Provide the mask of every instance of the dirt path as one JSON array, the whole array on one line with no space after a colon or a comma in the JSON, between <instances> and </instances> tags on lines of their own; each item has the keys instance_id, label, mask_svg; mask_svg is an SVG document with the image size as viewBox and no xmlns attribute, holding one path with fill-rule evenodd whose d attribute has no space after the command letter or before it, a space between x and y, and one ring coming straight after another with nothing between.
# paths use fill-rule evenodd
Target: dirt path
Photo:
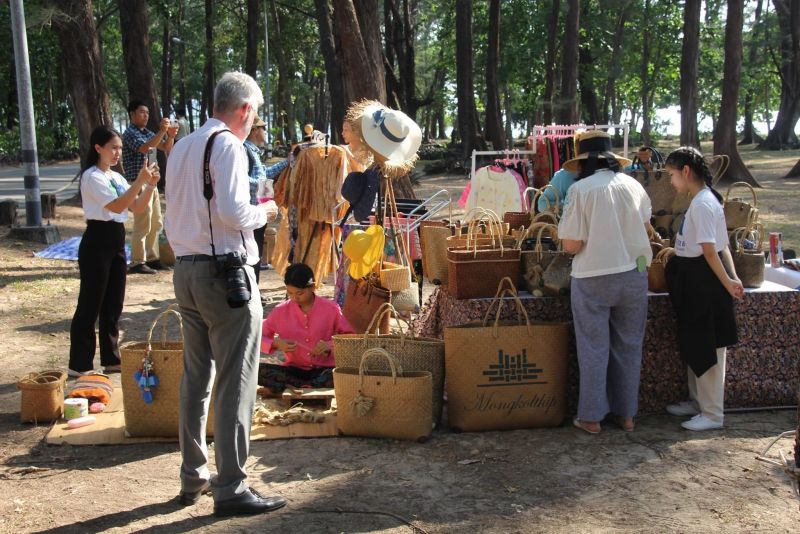
<instances>
[{"instance_id":1,"label":"dirt path","mask_svg":"<svg viewBox=\"0 0 800 534\"><path fill-rule=\"evenodd\" d=\"M583 435L570 426L545 430L460 434L438 431L426 445L346 438L263 442L252 443L249 467L251 484L264 492L281 494L290 501L285 510L266 516L218 521L211 516L212 500L206 497L195 507L181 508L175 503L180 459L176 444L82 447L42 445L47 428L19 424L17 378L32 370L66 367L69 327L78 288L76 263L35 259L31 254L41 246L9 240L3 229L0 234L0 337L3 350L0 385L0 532L216 532L220 531L313 532L411 532L408 522L427 532L462 532L745 531L796 532L800 513L787 481L777 468L755 461L754 457L777 433L796 428L796 412L789 410L728 415L725 430L693 435L679 429L679 420L665 415L643 416L631 435L609 426L598 436ZM126 339L142 339L156 313L174 299L170 274L129 277L122 328ZM785 218L788 232L797 232L796 182L776 182L774 166L762 179L775 181L763 194L770 218ZM57 224L64 239L83 231L80 208L59 206ZM433 177L422 184L427 191L445 187L458 194L464 182L450 177ZM273 272L262 278L262 290L281 299L281 285ZM789 440L779 444L788 455Z\"/></svg>"}]
</instances>

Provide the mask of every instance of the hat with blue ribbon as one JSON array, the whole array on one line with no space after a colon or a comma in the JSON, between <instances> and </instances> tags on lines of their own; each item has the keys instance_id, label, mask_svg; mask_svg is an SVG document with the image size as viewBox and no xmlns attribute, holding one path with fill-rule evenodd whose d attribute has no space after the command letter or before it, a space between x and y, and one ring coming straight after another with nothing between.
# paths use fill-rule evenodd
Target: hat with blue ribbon
<instances>
[{"instance_id":1,"label":"hat with blue ribbon","mask_svg":"<svg viewBox=\"0 0 800 534\"><path fill-rule=\"evenodd\" d=\"M422 134L420 127L409 117L403 112L391 109L376 103L365 107L361 120L362 137L383 167L390 168L406 168L410 172L417 158L417 152L421 144Z\"/></svg>"}]
</instances>

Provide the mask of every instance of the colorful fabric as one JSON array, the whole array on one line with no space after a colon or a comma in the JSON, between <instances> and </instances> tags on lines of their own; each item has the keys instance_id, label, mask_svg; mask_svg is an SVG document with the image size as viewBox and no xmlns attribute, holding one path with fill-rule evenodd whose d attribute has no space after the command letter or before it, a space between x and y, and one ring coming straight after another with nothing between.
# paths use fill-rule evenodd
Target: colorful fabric
<instances>
[{"instance_id":1,"label":"colorful fabric","mask_svg":"<svg viewBox=\"0 0 800 534\"><path fill-rule=\"evenodd\" d=\"M107 406L109 405L114 388L112 381L107 375L99 373L94 373L86 375L80 376L72 385L67 392L66 398L84 398L89 399L90 404L94 402L99 402L103 403Z\"/></svg>"},{"instance_id":2,"label":"colorful fabric","mask_svg":"<svg viewBox=\"0 0 800 534\"><path fill-rule=\"evenodd\" d=\"M72 237L49 246L39 252L35 252L33 256L45 259L56 259L74 261L78 261L78 253L82 237ZM131 252L129 246L125 244L126 262L130 263Z\"/></svg>"},{"instance_id":3,"label":"colorful fabric","mask_svg":"<svg viewBox=\"0 0 800 534\"><path fill-rule=\"evenodd\" d=\"M289 366L279 365L264 363L259 363L258 385L264 387L268 388L275 393L280 393L287 387L306 389L319 388L332 388L333 384L332 367L317 368L309 370L304 370Z\"/></svg>"}]
</instances>

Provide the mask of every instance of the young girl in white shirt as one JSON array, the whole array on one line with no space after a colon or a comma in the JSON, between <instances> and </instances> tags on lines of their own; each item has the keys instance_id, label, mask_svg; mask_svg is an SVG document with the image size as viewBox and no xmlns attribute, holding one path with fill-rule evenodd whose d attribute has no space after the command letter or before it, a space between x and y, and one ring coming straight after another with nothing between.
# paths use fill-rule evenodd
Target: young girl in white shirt
<instances>
[{"instance_id":1,"label":"young girl in white shirt","mask_svg":"<svg viewBox=\"0 0 800 534\"><path fill-rule=\"evenodd\" d=\"M125 231L124 223L127 218L127 211L142 212L149 203L159 178L158 165L144 166L133 183L129 185L123 176L110 169L119 163L122 151L121 135L109 126L97 126L90 136L90 147L81 173L80 184L81 198L87 226L80 243L78 257L80 276L80 287L77 307L71 323L70 336L69 376L80 376L92 370L96 347L95 324L99 317L100 359L106 373L120 372L120 365L118 342L118 321L122 311L126 280Z\"/></svg>"},{"instance_id":2,"label":"young girl in white shirt","mask_svg":"<svg viewBox=\"0 0 800 534\"><path fill-rule=\"evenodd\" d=\"M738 341L733 299L741 299L745 291L733 267L721 196L711 187L712 175L702 154L693 147L681 147L670 154L664 162L672 184L679 193L689 192L693 198L676 237L676 256L667 264L667 277L671 300L677 315L679 351L688 368L689 400L668 406L667 411L673 415L694 417L681 425L688 430L698 431L722 428L726 353L726 347L734 344Z\"/></svg>"}]
</instances>

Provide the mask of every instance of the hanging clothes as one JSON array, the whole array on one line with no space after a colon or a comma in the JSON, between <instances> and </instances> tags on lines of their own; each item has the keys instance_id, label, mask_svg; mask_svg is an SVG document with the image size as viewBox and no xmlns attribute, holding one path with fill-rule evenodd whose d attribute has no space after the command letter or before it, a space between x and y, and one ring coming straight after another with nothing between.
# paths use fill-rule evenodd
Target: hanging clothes
<instances>
[{"instance_id":1,"label":"hanging clothes","mask_svg":"<svg viewBox=\"0 0 800 534\"><path fill-rule=\"evenodd\" d=\"M484 167L477 170L473 178L468 198L466 204L466 209L469 210L478 207L489 209L500 215L508 211L521 211L524 207L520 187L519 174L508 170L498 172L489 167Z\"/></svg>"}]
</instances>

